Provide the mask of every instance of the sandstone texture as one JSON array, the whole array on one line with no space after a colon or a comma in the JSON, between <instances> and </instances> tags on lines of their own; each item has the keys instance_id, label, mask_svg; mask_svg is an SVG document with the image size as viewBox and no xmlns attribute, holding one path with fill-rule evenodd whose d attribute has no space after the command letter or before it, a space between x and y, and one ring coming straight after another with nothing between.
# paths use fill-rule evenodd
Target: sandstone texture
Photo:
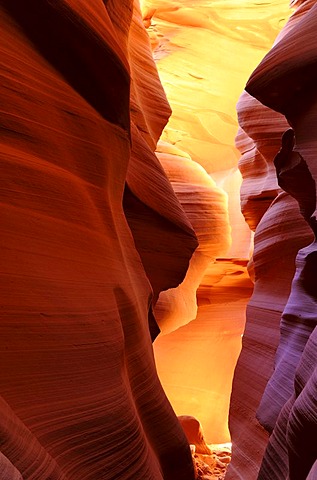
<instances>
[{"instance_id":1,"label":"sandstone texture","mask_svg":"<svg viewBox=\"0 0 317 480\"><path fill-rule=\"evenodd\" d=\"M314 241L299 251L296 258L296 271L292 284L290 295L283 312L281 323L281 338L276 357L275 371L269 383L266 395L277 404L275 408L279 414L259 474L259 478L278 478L305 479L313 468L317 457L316 444L316 370L317 366L316 349L316 313L315 272L316 242ZM315 239L316 233L316 200L315 129L316 105L314 85L317 73L315 55L317 46L314 31L317 14L315 2L305 2L296 12L291 26L264 59L248 81L247 90L268 106L283 113L294 130L286 131L282 140L282 149L275 159L277 174L280 186L298 202L300 215L305 219ZM274 395L279 383L286 394L279 397ZM279 62L279 70L272 74L272 62Z\"/></svg>"},{"instance_id":2,"label":"sandstone texture","mask_svg":"<svg viewBox=\"0 0 317 480\"><path fill-rule=\"evenodd\" d=\"M216 258L224 256L227 252L231 243L231 231L228 212L228 196L222 189L218 187L202 166L191 160L188 156L171 145L160 143L157 148L157 155L170 181L174 191L184 210L196 234L199 244L192 257L184 280L178 287L161 292L159 299L155 307L155 316L162 332L166 334L195 319L197 315L197 303L196 292L208 267Z\"/></svg>"},{"instance_id":3,"label":"sandstone texture","mask_svg":"<svg viewBox=\"0 0 317 480\"><path fill-rule=\"evenodd\" d=\"M253 116L247 133L241 128L242 142L251 142L251 146L234 145L237 130L236 103L250 73L269 49L289 14L289 7L282 1L259 6L250 2L216 2L197 1L169 2L162 0L143 0L142 5L143 19L151 39L154 58L173 112L157 147L157 154L200 240L199 225L195 219L209 221L210 234L200 262L202 278L188 270L189 283L186 288L186 279L179 288L161 293L155 312L165 334L154 342L155 357L162 384L178 415L194 415L200 420L208 443L229 442L228 415L233 375L241 347L241 339L245 326L245 309L253 288L247 268L253 236L240 211L240 196L241 174L238 168L239 150L259 149L256 173L250 173L253 167L246 162L242 170L245 207L243 211L253 231L274 198L282 191L277 182L273 162L274 154L279 150L281 134L288 125L282 114L276 114L280 121L267 139ZM248 393L248 380L236 398L249 402L249 417L240 412L239 399L232 409L232 430L246 433L244 426L255 412L272 368L274 350L277 345L277 333L271 335L272 350L261 378L261 384ZM210 178L209 184L215 192L208 195L214 201L210 213L214 210L219 218L212 218L205 208L199 212L199 205L192 202L190 192L197 192L196 179L191 161L199 165ZM227 215L230 227L229 240L217 244L218 230L225 230L224 202L219 202L224 191L227 195ZM262 104L246 93L241 100L246 111L240 113L247 122L254 105L250 105L250 98L262 108ZM254 363L254 350L246 361L247 368L258 368L263 362ZM267 440L265 433L255 464L258 468ZM271 143L269 157L262 158L262 143ZM196 296L198 308L195 320L188 323L195 313L194 284L199 283ZM258 184L249 195L245 183L250 184L258 176ZM200 255L200 246L192 257L191 266ZM182 171L181 183L172 179ZM277 330L281 308L274 324ZM272 111L267 107L267 122ZM251 262L248 271L253 272ZM162 321L174 317L172 321Z\"/></svg>"},{"instance_id":4,"label":"sandstone texture","mask_svg":"<svg viewBox=\"0 0 317 480\"><path fill-rule=\"evenodd\" d=\"M223 480L230 458L232 436L233 458L226 480L316 480L317 395L316 270L317 265L316 220L317 36L316 0L291 1L294 12L285 25L290 10L283 0L260 4L246 0L179 2L167 0L34 0L31 4L14 0L3 0L0 7L1 51L1 234L0 294L1 298L0 345L0 479L8 480Z\"/></svg>"},{"instance_id":5,"label":"sandstone texture","mask_svg":"<svg viewBox=\"0 0 317 480\"><path fill-rule=\"evenodd\" d=\"M37 0L32 3L4 0L0 8L1 42L1 228L1 259L0 438L1 445L0 474L2 480L171 479L194 480L194 469L187 440L158 380L153 355L148 321L152 305L162 288L174 287L183 280L197 240L162 168L153 152L156 141L171 112L158 78L138 6L131 1L55 1ZM159 257L160 273L154 266L154 257ZM152 318L152 335L158 334Z\"/></svg>"},{"instance_id":6,"label":"sandstone texture","mask_svg":"<svg viewBox=\"0 0 317 480\"><path fill-rule=\"evenodd\" d=\"M316 79L316 38L313 32L316 19L316 2L293 2L295 10L268 53L252 75L238 104L238 112L241 130L236 140L243 154L240 163L244 177L242 192L242 205L249 225L255 230L253 258L250 267L255 279L255 289L247 309L247 324L242 352L236 371L232 397L231 421L233 441L237 446L226 478L292 479L297 480L313 477L316 457L316 391L315 378L316 356L311 352L315 350L316 303L314 270L316 197L315 135L314 130L316 105L314 83ZM240 433L236 419L235 404L238 412L249 411L249 416L244 423L245 432ZM247 402L238 396L243 391L250 391L250 383L253 388L253 408L249 409ZM265 431L272 432L259 473L259 464L268 439ZM265 430L258 425L253 416L255 409L257 418ZM256 165L261 173L259 179L256 173ZM258 211L255 207L255 201L261 205ZM274 161L275 176L271 175Z\"/></svg>"}]
</instances>

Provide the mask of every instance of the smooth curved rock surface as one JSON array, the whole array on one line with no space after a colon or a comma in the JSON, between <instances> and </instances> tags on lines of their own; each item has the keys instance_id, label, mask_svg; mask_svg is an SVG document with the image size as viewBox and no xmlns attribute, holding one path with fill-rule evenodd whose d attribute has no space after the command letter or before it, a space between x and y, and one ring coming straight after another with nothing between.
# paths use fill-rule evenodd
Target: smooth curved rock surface
<instances>
[{"instance_id":1,"label":"smooth curved rock surface","mask_svg":"<svg viewBox=\"0 0 317 480\"><path fill-rule=\"evenodd\" d=\"M185 433L187 439L190 445L195 445L195 453L207 454L211 454L211 451L206 442L204 438L202 427L199 421L195 417L189 416L179 416L178 418L183 429Z\"/></svg>"},{"instance_id":2,"label":"smooth curved rock surface","mask_svg":"<svg viewBox=\"0 0 317 480\"><path fill-rule=\"evenodd\" d=\"M228 205L228 199L226 193L220 189L207 173L202 166L193 161L184 153L172 146L161 142L157 148L157 155L170 181L174 191L188 218L196 234L199 244L192 257L185 277L182 283L177 287L160 293L159 299L155 307L155 315L162 332L166 334L195 319L197 315L197 303L196 292L209 265L218 257L225 256L231 244L231 229L229 224Z\"/></svg>"},{"instance_id":3,"label":"smooth curved rock surface","mask_svg":"<svg viewBox=\"0 0 317 480\"><path fill-rule=\"evenodd\" d=\"M280 147L282 134L289 126L284 116L275 112L264 106L244 90L237 104L237 109L239 125L239 130L236 139L236 145L242 155L239 161L239 166L243 179L240 192L241 204L241 210L251 230L255 231L258 224L272 202L276 197L280 191L277 182L275 168L273 162L275 156Z\"/></svg>"},{"instance_id":4,"label":"smooth curved rock surface","mask_svg":"<svg viewBox=\"0 0 317 480\"><path fill-rule=\"evenodd\" d=\"M188 267L188 262L197 244L192 233L192 228L176 197L169 181L154 153L157 142L170 115L171 111L159 79L149 44L148 36L143 24L140 9L135 4L128 41L128 55L130 63L131 77L130 107L132 124L132 147L126 179L126 186L124 194L124 210L143 264L153 290L153 302L155 303L161 291L179 285L183 279L184 273ZM187 242L183 243L184 235L188 237Z\"/></svg>"},{"instance_id":5,"label":"smooth curved rock surface","mask_svg":"<svg viewBox=\"0 0 317 480\"><path fill-rule=\"evenodd\" d=\"M259 103L264 99L249 87L249 82L246 88L248 92L243 94L238 104L239 116L246 134L250 131L249 145L244 134L237 137L246 151L240 163L244 177L244 184L242 188L242 200L248 222L255 229L254 246L254 253L250 268L255 279L255 289L247 309L247 323L242 352L237 366L233 388L231 410L231 429L234 443L233 458L227 478L236 478L255 477L267 440L266 432L258 426L254 416L255 411L258 420L268 431L272 431L278 415L291 393L293 376L278 368L265 389L266 384L273 371L275 351L279 342L280 317L288 299L295 270L295 258L298 250L308 244L313 238L312 232L300 213L300 208L288 189L286 194L280 190L284 186L279 180L279 188L274 177L268 172L273 172L273 158L278 152L283 129L287 130L292 119L283 117L283 112L270 110L272 102ZM275 41L272 52L280 47L279 61L275 56L275 71L272 62L267 72L267 82L282 68L280 64L285 58L285 39L302 20L313 2L304 2L292 16ZM248 402L244 400L249 376L254 374L254 392ZM247 409L249 416L244 422L238 414L241 409ZM263 186L267 189L268 197L261 201ZM258 211L252 204L258 197L261 206ZM280 84L281 90L287 90L287 83ZM253 167L260 167L260 179ZM271 99L271 92L267 89L267 97ZM249 438L258 439L254 445ZM249 94L258 98L252 98Z\"/></svg>"},{"instance_id":6,"label":"smooth curved rock surface","mask_svg":"<svg viewBox=\"0 0 317 480\"><path fill-rule=\"evenodd\" d=\"M298 479L314 478L313 473L317 456L316 445L315 441L317 429L316 406L316 395L317 391L316 384L316 327L309 337L309 328L293 325L292 331L287 332L292 334L295 339L288 352L289 359L299 347L303 348L303 342L307 341L296 370L294 381L293 394L283 408L274 429L262 463L259 479L266 479L269 474L272 479L280 479L289 478L293 480ZM298 281L294 281L292 292L294 294L299 292L297 288ZM316 242L309 247L312 251L316 252ZM301 330L303 330L303 341L301 341ZM297 343L295 350L293 345Z\"/></svg>"},{"instance_id":7,"label":"smooth curved rock surface","mask_svg":"<svg viewBox=\"0 0 317 480\"><path fill-rule=\"evenodd\" d=\"M182 281L187 270L191 256L197 245L197 241L193 233L192 228L183 210L180 205L169 181L160 163L136 127L132 125L133 142L130 160L126 178L126 186L124 194L123 203L125 214L132 232L137 249L140 255L147 275L152 285L155 304L161 291L178 286ZM184 237L187 238L184 244Z\"/></svg>"},{"instance_id":8,"label":"smooth curved rock surface","mask_svg":"<svg viewBox=\"0 0 317 480\"><path fill-rule=\"evenodd\" d=\"M231 249L215 263L211 262L197 292L198 314L194 321L167 335L159 337L154 345L159 374L165 389L177 413L197 416L202 423L208 442L230 442L227 420L233 370L240 351L245 319L245 305L253 287L246 271L246 259L249 258L252 235L240 211L239 189L241 184L241 175L237 167L239 153L233 144L237 126L235 104L249 74L270 47L284 20L287 7L283 1L277 1L268 6L239 1L227 2L196 1L195 6L188 0L173 2L162 0L143 0L142 5L143 19L150 37L154 55L173 113L162 135L163 140L182 152L187 152L191 159L202 166L216 184L228 194L228 211L231 228ZM176 318L176 324L185 323L183 318ZM241 61L241 51L245 52Z\"/></svg>"},{"instance_id":9,"label":"smooth curved rock surface","mask_svg":"<svg viewBox=\"0 0 317 480\"><path fill-rule=\"evenodd\" d=\"M133 11L132 1L34 1L32 6L13 0L4 0L0 6L2 107L1 126L2 236L1 292L2 304L0 329L1 445L0 470L12 480L136 479L194 479L194 471L188 443L157 377L148 325L148 317L152 290L136 247L138 231L132 236L122 206L126 178L135 198L162 219L162 227L151 234L164 236L171 224L181 238L184 249L172 285L183 278L190 258L197 243L193 232L153 152L153 144L169 114L166 101L157 113L156 106L164 96L160 89L158 96L140 104L136 124L130 122L130 66L137 61L129 49L129 34ZM162 186L162 192L171 198L164 206L150 196L151 184L147 184L148 178ZM143 147L149 163L139 184L134 175ZM136 78L141 67L131 68L134 76L134 104L145 95ZM147 64L150 53L144 57L144 76L155 74L153 64ZM140 35L140 51L150 49ZM148 130L141 135L143 118Z\"/></svg>"},{"instance_id":10,"label":"smooth curved rock surface","mask_svg":"<svg viewBox=\"0 0 317 480\"><path fill-rule=\"evenodd\" d=\"M312 100L311 95L314 90L313 83L316 74L315 45L313 32L316 7L316 0L309 0L300 5L289 21L288 27L283 35L283 31L272 50L268 53L252 75L246 86L246 90L258 99L263 104L285 115L289 123L308 109ZM278 62L279 67L275 68L277 51L280 58ZM270 75L262 74L269 69L271 70ZM297 48L293 48L296 43Z\"/></svg>"},{"instance_id":11,"label":"smooth curved rock surface","mask_svg":"<svg viewBox=\"0 0 317 480\"><path fill-rule=\"evenodd\" d=\"M268 435L258 421L268 429L272 429L272 419L276 413L272 399L265 405L261 403L262 396L273 370L275 353L279 342L280 319L288 297L295 268L294 262L297 251L301 248L304 242L308 243L311 236L303 219L300 217L296 203L288 194L284 193L278 196L264 215L257 227L254 239L254 252L253 257L249 264L249 270L255 281L254 289L246 310L246 328L243 336L242 351L237 364L232 389L229 422L233 445L232 463L229 468L228 478L255 478L268 440ZM284 394L283 390L280 385L275 394L274 400ZM293 234L292 241L289 241L291 232Z\"/></svg>"},{"instance_id":12,"label":"smooth curved rock surface","mask_svg":"<svg viewBox=\"0 0 317 480\"><path fill-rule=\"evenodd\" d=\"M249 75L269 48L280 29L287 13L287 6L284 0L280 0L261 5L245 1L216 2L200 0L179 2L167 0L143 0L142 5L143 14L154 49L154 56L160 76L173 111L171 118L162 135L162 139L189 154L192 160L202 165L218 186L228 192L228 204L230 223L232 230L232 242L228 258L248 258L250 250L250 232L240 211L239 189L241 184L241 176L237 167L239 153L234 145L237 127L235 105Z\"/></svg>"},{"instance_id":13,"label":"smooth curved rock surface","mask_svg":"<svg viewBox=\"0 0 317 480\"><path fill-rule=\"evenodd\" d=\"M284 115L294 130L296 144L293 144L291 131L286 132L283 137L281 150L275 158L279 186L289 194L280 194L269 209L267 214L283 195L285 199L293 197L298 206L293 212L297 217L296 224L292 224L292 233L285 238L285 245L290 244L297 238L304 242L296 257L296 271L281 320L280 341L275 360L275 370L267 386L257 414L262 424L269 430L273 429L258 477L260 479L280 479L303 480L313 473L317 455L315 438L316 434L316 325L315 263L316 241L305 247L316 235L315 219L316 215L316 143L315 139L317 102L314 85L316 81L316 53L317 45L314 31L317 17L316 2L297 3L298 9L292 16L273 47L252 75L246 86L246 90L264 104ZM285 214L285 224L290 221L290 216ZM265 213L256 231L265 219ZM245 454L248 458L251 453L246 450ZM304 218L307 222L305 229L303 222Z\"/></svg>"}]
</instances>

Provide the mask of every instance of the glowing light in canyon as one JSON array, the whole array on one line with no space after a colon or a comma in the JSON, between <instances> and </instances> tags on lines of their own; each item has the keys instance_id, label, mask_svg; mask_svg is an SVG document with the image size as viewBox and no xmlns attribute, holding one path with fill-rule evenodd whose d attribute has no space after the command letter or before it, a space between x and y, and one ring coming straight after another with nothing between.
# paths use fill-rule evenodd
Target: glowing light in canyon
<instances>
[{"instance_id":1,"label":"glowing light in canyon","mask_svg":"<svg viewBox=\"0 0 317 480\"><path fill-rule=\"evenodd\" d=\"M173 175L170 171L170 165L197 163L203 168L206 175L223 196L222 205L217 218L207 219L203 228L210 229L209 254L199 261L186 286L182 287L183 308L189 295L194 296L197 288L198 314L191 305L191 312L174 307L173 332L158 338L154 345L157 366L161 381L177 415L194 415L201 421L207 441L211 443L229 442L228 413L233 373L240 351L245 322L245 308L253 287L247 271L247 265L252 247L252 235L241 214L239 193L241 182L241 175L237 167L240 154L234 145L237 133L236 104L248 77L270 47L289 14L287 2L279 0L260 5L250 1L185 1L179 2L142 0L141 4L144 21L149 34L157 67L173 113L158 146L158 156L173 184ZM196 194L197 184L190 166L187 175L183 171L182 190L179 199L187 211L190 196ZM217 246L217 228L225 235ZM179 187L179 178L174 185L175 193ZM199 216L199 206L197 212L192 212L193 218ZM178 292L171 292L174 303ZM160 301L157 314L160 321Z\"/></svg>"},{"instance_id":2,"label":"glowing light in canyon","mask_svg":"<svg viewBox=\"0 0 317 480\"><path fill-rule=\"evenodd\" d=\"M291 0L292 14L285 0L222 0L144 1L134 0L58 0L35 0L36 14L26 1L4 0L0 3L1 51L1 240L0 405L0 479L13 480L55 479L64 480L220 480L317 479L317 452L313 438L317 436L316 219L316 162L317 0Z\"/></svg>"}]
</instances>

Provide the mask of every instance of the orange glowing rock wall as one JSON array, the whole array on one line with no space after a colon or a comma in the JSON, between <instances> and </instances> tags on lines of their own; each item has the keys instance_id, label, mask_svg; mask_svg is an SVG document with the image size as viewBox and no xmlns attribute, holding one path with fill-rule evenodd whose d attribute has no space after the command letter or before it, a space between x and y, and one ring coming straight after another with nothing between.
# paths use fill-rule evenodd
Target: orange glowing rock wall
<instances>
[{"instance_id":1,"label":"orange glowing rock wall","mask_svg":"<svg viewBox=\"0 0 317 480\"><path fill-rule=\"evenodd\" d=\"M196 292L202 280L204 273L212 261L226 254L230 245L230 228L228 214L228 201L227 196L223 190L216 186L216 184L202 167L172 145L159 143L157 151L157 155L188 218L196 233L199 244L191 259L184 281L176 288L161 292L160 296L155 308L155 315L161 329L162 333L168 333L196 318L197 314L197 305Z\"/></svg>"},{"instance_id":2,"label":"orange glowing rock wall","mask_svg":"<svg viewBox=\"0 0 317 480\"><path fill-rule=\"evenodd\" d=\"M60 0L55 2L37 0L31 3L3 0L0 9L1 43L1 234L0 411L0 478L13 480L166 479L194 480L190 451L185 437L158 380L155 367L148 324L151 313L152 283L155 301L162 288L174 287L183 280L197 242L192 229L153 151L170 111L158 78L138 8L131 0L109 2Z\"/></svg>"},{"instance_id":3,"label":"orange glowing rock wall","mask_svg":"<svg viewBox=\"0 0 317 480\"><path fill-rule=\"evenodd\" d=\"M316 106L315 95L317 45L315 31L317 16L316 1L294 2L295 11L278 37L273 47L252 75L238 104L238 112L241 129L237 141L242 154L240 165L244 180L242 191L242 205L247 221L255 231L252 267L255 279L255 289L247 310L247 324L242 352L236 371L231 404L231 422L234 445L233 460L226 479L251 478L276 480L313 478L317 453L315 440L317 432L316 407L316 291L316 271L315 216L316 212L315 119ZM257 475L268 437L254 419L255 410L257 418L271 435L258 476ZM285 135L291 124L296 138L293 143L291 130ZM276 169L277 176L272 175L272 168Z\"/></svg>"},{"instance_id":4,"label":"orange glowing rock wall","mask_svg":"<svg viewBox=\"0 0 317 480\"><path fill-rule=\"evenodd\" d=\"M241 183L241 175L238 169L239 152L234 145L237 128L235 105L249 75L272 44L288 13L288 6L283 0L261 6L245 1L234 2L190 1L174 2L163 0L144 0L142 4L143 18L152 43L153 53L163 85L172 108L172 115L162 134L162 142L158 145L157 154L196 232L199 241L204 241L199 231L204 222L205 246L197 249L191 261L186 279L180 287L161 293L155 312L164 333L181 326L178 330L158 338L154 345L158 371L164 387L178 415L195 415L201 421L207 440L213 443L229 442L228 413L233 373L240 350L245 321L245 307L253 288L246 268L251 248L251 233L241 213L239 191ZM196 201L203 192L204 200ZM199 175L199 190L196 180ZM196 316L195 320L186 324Z\"/></svg>"},{"instance_id":5,"label":"orange glowing rock wall","mask_svg":"<svg viewBox=\"0 0 317 480\"><path fill-rule=\"evenodd\" d=\"M239 189L241 181L241 176L237 167L239 154L234 144L237 129L236 110L236 102L245 84L246 79L272 44L288 14L288 6L286 0L280 0L263 5L253 4L247 0L215 2L202 0L175 2L168 0L143 0L143 16L152 15L152 24L147 28L153 42L154 56L165 91L172 107L173 113L161 139L170 143L189 155L192 160L202 165L215 182L229 194L229 213L232 232L232 244L229 256L248 257L250 244L250 234L240 211Z\"/></svg>"}]
</instances>

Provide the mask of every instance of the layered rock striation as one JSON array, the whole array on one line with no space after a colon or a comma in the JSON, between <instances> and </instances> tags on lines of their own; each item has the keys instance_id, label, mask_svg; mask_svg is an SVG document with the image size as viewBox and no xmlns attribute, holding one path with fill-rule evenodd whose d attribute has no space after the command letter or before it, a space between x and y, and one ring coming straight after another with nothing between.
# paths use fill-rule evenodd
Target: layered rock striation
<instances>
[{"instance_id":1,"label":"layered rock striation","mask_svg":"<svg viewBox=\"0 0 317 480\"><path fill-rule=\"evenodd\" d=\"M187 440L158 380L153 356L148 320L151 315L151 302L156 300L161 289L175 286L183 280L192 254L197 245L196 237L153 151L170 111L158 79L137 4L130 1L88 2L35 0L31 6L14 0L4 1L0 6L2 111L1 116L1 207L2 231L0 353L0 417L0 477L6 480L153 479L194 479L194 470ZM152 335L158 334L152 318Z\"/></svg>"},{"instance_id":2,"label":"layered rock striation","mask_svg":"<svg viewBox=\"0 0 317 480\"><path fill-rule=\"evenodd\" d=\"M203 248L199 247L192 258L186 278L180 287L161 293L155 311L163 332L169 333L156 339L154 347L159 374L165 389L178 415L196 415L201 422L208 442L216 443L229 442L228 413L233 372L240 350L245 321L245 306L253 288L245 267L250 254L251 234L240 211L239 189L242 177L237 167L239 153L233 144L237 128L235 105L247 77L273 42L287 11L283 1L274 2L269 7L248 2L221 2L191 1L173 2L162 0L143 0L142 4L143 18L151 40L154 57L172 109L173 113L162 135L162 141L158 147L158 157L172 182L174 189L193 225L200 242L205 242ZM181 326L176 332L169 331Z\"/></svg>"},{"instance_id":3,"label":"layered rock striation","mask_svg":"<svg viewBox=\"0 0 317 480\"><path fill-rule=\"evenodd\" d=\"M246 434L259 440L256 448L247 442L238 449L227 478L256 478L267 435L255 423L253 414L257 408L257 418L267 431L272 432L258 476L259 479L299 479L313 478L317 453L315 448L316 424L316 380L315 331L316 304L314 268L316 246L315 241L316 190L315 145L314 132L316 104L314 83L316 79L316 40L313 32L316 19L316 4L312 1L302 2L293 2L296 10L278 37L273 47L250 78L242 98L247 100L252 107L244 118L243 101L238 104L242 112L242 127L248 135L248 116L250 121L250 144L257 164L261 158L262 171L268 171L265 179L269 179L273 158L277 175L272 188L267 189L273 201L268 207L265 198L258 214L252 205L257 191L260 204L263 191L263 183L252 179L255 173L247 159L250 149L242 158L241 163L247 180L242 191L242 200L251 224L255 231L253 264L255 279L255 290L248 307L248 316L244 345L237 370L233 398L234 403L238 390L243 391L243 383L254 377L255 399L249 420L245 422ZM262 368L243 369L242 365L253 350ZM256 127L263 139L266 135L267 140L263 142L261 156L257 147L259 135L254 139L254 127L251 123L253 116L257 118ZM254 469L245 467L246 459L252 459ZM274 140L278 128L281 148ZM238 430L234 436L236 442L241 441ZM264 165L262 158L270 162L271 168ZM247 408L246 403L241 399L241 408ZM275 153L271 151L274 143L277 147ZM267 156L265 151L266 143L269 147Z\"/></svg>"},{"instance_id":4,"label":"layered rock striation","mask_svg":"<svg viewBox=\"0 0 317 480\"><path fill-rule=\"evenodd\" d=\"M268 473L273 478L305 479L314 467L317 453L313 439L317 433L316 410L316 374L317 362L315 345L316 319L315 269L316 245L314 240L310 245L299 250L296 260L296 273L293 280L290 295L283 313L281 323L281 341L277 352L275 371L268 385L266 396L272 399L278 384L282 385L288 396L275 397L275 402L280 413L262 463L259 478L267 478ZM317 47L314 31L317 14L315 2L305 2L298 10L298 19L269 53L249 80L247 87L250 92L267 105L284 114L293 129L283 135L282 148L275 161L280 186L298 202L300 213L310 227L315 239L316 233L316 189L315 138L316 95L314 85L316 78L315 52ZM279 69L272 72L272 65L279 61Z\"/></svg>"},{"instance_id":5,"label":"layered rock striation","mask_svg":"<svg viewBox=\"0 0 317 480\"><path fill-rule=\"evenodd\" d=\"M217 258L226 255L231 243L231 231L229 223L228 206L228 199L226 193L218 187L202 166L191 160L189 156L171 145L161 142L157 149L157 155L170 181L174 191L184 210L197 236L199 244L191 259L185 278L178 287L161 292L159 299L155 307L155 315L162 332L166 334L195 319L197 315L197 303L196 292L209 265Z\"/></svg>"}]
</instances>

